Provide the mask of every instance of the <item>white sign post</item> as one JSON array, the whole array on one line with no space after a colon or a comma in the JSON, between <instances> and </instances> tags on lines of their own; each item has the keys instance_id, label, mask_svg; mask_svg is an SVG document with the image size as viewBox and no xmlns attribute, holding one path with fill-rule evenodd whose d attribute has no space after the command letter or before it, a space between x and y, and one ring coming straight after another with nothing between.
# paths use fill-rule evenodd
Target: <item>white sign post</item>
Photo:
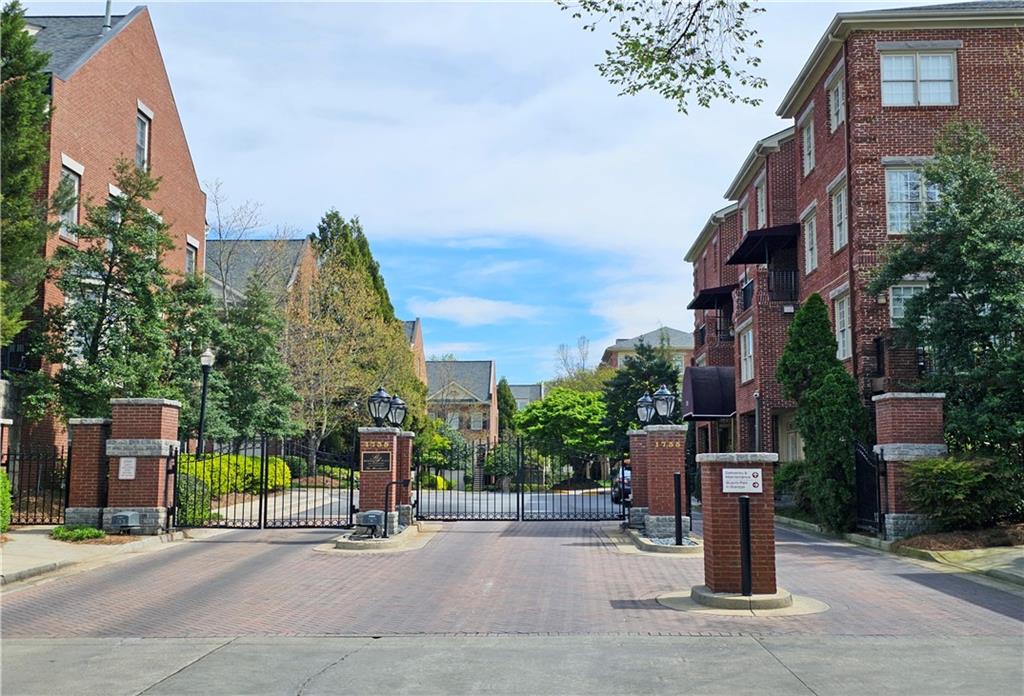
<instances>
[{"instance_id":1,"label":"white sign post","mask_svg":"<svg viewBox=\"0 0 1024 696\"><path fill-rule=\"evenodd\" d=\"M763 493L763 487L762 470L759 468L746 468L742 469L722 469L722 493Z\"/></svg>"},{"instance_id":2,"label":"white sign post","mask_svg":"<svg viewBox=\"0 0 1024 696\"><path fill-rule=\"evenodd\" d=\"M134 480L136 477L136 457L120 457L119 461L118 476L118 480Z\"/></svg>"}]
</instances>

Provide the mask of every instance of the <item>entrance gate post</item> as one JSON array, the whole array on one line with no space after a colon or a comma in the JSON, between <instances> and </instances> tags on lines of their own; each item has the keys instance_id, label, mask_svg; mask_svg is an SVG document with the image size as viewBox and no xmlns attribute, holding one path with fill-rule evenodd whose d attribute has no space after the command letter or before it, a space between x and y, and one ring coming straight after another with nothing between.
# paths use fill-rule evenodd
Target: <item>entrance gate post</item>
<instances>
[{"instance_id":1,"label":"entrance gate post","mask_svg":"<svg viewBox=\"0 0 1024 696\"><path fill-rule=\"evenodd\" d=\"M647 439L645 450L645 459L647 478L648 511L643 521L647 537L675 537L675 472L682 472L685 467L685 451L686 425L650 425L645 428ZM686 498L689 494L683 482L682 499ZM683 518L683 524L689 529L689 519Z\"/></svg>"},{"instance_id":2,"label":"entrance gate post","mask_svg":"<svg viewBox=\"0 0 1024 696\"><path fill-rule=\"evenodd\" d=\"M411 501L412 479L412 462L415 433L411 431L401 431L398 436L397 445L397 460L395 480L400 481L409 480L410 484L406 486L396 484L395 489L399 525L406 526L411 525L414 517Z\"/></svg>"},{"instance_id":3,"label":"entrance gate post","mask_svg":"<svg viewBox=\"0 0 1024 696\"><path fill-rule=\"evenodd\" d=\"M631 488L632 503L629 509L629 526L633 528L643 528L644 519L648 512L648 493L646 453L647 441L647 433L643 430L629 430L627 433L629 441L630 454L631 476L630 484Z\"/></svg>"},{"instance_id":4,"label":"entrance gate post","mask_svg":"<svg viewBox=\"0 0 1024 696\"><path fill-rule=\"evenodd\" d=\"M68 465L70 469L68 505L65 511L65 524L98 527L102 525L103 509L106 505L106 490L109 466L105 451L111 420L104 418L71 418L68 426L71 444L68 455Z\"/></svg>"},{"instance_id":5,"label":"entrance gate post","mask_svg":"<svg viewBox=\"0 0 1024 696\"><path fill-rule=\"evenodd\" d=\"M396 496L389 490L397 479L398 459L400 429L391 427L362 427L358 429L360 444L359 512L356 516L356 524L361 524L361 517L370 511L383 511L385 518L385 527L389 535L397 532L398 516L396 509Z\"/></svg>"}]
</instances>

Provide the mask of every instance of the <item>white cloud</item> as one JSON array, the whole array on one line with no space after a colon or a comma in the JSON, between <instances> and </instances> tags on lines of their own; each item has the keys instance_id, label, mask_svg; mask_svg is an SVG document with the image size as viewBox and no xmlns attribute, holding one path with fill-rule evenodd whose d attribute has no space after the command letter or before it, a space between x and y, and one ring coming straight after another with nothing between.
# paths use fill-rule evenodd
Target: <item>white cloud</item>
<instances>
[{"instance_id":1,"label":"white cloud","mask_svg":"<svg viewBox=\"0 0 1024 696\"><path fill-rule=\"evenodd\" d=\"M477 326L502 323L511 320L522 320L534 318L540 313L540 308L518 303L467 296L454 296L435 300L426 300L416 297L407 304L412 314L426 318L452 321L463 326Z\"/></svg>"}]
</instances>

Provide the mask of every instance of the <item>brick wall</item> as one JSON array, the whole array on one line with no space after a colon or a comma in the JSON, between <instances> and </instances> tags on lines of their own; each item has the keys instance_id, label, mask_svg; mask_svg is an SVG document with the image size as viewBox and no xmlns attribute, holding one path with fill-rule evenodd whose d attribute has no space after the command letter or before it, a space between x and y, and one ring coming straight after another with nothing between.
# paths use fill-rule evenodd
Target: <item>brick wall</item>
<instances>
[{"instance_id":1,"label":"brick wall","mask_svg":"<svg viewBox=\"0 0 1024 696\"><path fill-rule=\"evenodd\" d=\"M397 443L397 459L395 480L410 480L410 486L395 485L397 492L396 504L409 506L411 498L412 457L413 451L414 433L405 431L399 437Z\"/></svg>"},{"instance_id":2,"label":"brick wall","mask_svg":"<svg viewBox=\"0 0 1024 696\"><path fill-rule=\"evenodd\" d=\"M647 461L646 457L647 435L645 431L630 431L629 438L631 473L632 507L648 507Z\"/></svg>"},{"instance_id":3,"label":"brick wall","mask_svg":"<svg viewBox=\"0 0 1024 696\"><path fill-rule=\"evenodd\" d=\"M888 393L875 398L876 440L878 444L902 443L909 444L940 444L944 442L943 399L942 395Z\"/></svg>"},{"instance_id":4,"label":"brick wall","mask_svg":"<svg viewBox=\"0 0 1024 696\"><path fill-rule=\"evenodd\" d=\"M85 507L94 508L106 506L106 487L109 464L106 455L106 441L109 437L111 421L107 419L73 419L70 424L73 446L70 453L70 467L68 501L68 507Z\"/></svg>"},{"instance_id":5,"label":"brick wall","mask_svg":"<svg viewBox=\"0 0 1024 696\"><path fill-rule=\"evenodd\" d=\"M701 472L705 584L711 591L722 593L739 593L741 589L739 499L742 494L722 492L722 468L761 468L764 487L761 494L748 494L750 499L752 588L754 594L772 594L777 591L775 561L773 464L769 462L751 461L742 452L734 455L699 455L698 462ZM760 455L765 458L775 455Z\"/></svg>"},{"instance_id":6,"label":"brick wall","mask_svg":"<svg viewBox=\"0 0 1024 696\"><path fill-rule=\"evenodd\" d=\"M675 515L674 472L685 472L685 427L668 425L666 426L648 426L645 459L647 466L648 507L650 515ZM686 492L684 475L682 483L682 500L685 507Z\"/></svg>"},{"instance_id":7,"label":"brick wall","mask_svg":"<svg viewBox=\"0 0 1024 696\"><path fill-rule=\"evenodd\" d=\"M394 511L396 503L395 493L393 485L387 507L385 504L385 493L387 485L396 480L396 472L398 456L398 430L390 428L364 428L359 431L360 445L360 466L362 470L362 456L369 452L385 452L390 453L392 465L390 471L361 471L359 486L359 506L360 512L375 510Z\"/></svg>"},{"instance_id":8,"label":"brick wall","mask_svg":"<svg viewBox=\"0 0 1024 696\"><path fill-rule=\"evenodd\" d=\"M109 458L108 471L108 498L107 503L110 508L129 507L167 507L171 499L173 479L168 477L168 455L162 454L151 456L136 456L135 479L120 479L119 472L121 457L113 456ZM180 406L177 402L160 399L112 399L112 422L110 428L110 438L116 440L177 441Z\"/></svg>"}]
</instances>

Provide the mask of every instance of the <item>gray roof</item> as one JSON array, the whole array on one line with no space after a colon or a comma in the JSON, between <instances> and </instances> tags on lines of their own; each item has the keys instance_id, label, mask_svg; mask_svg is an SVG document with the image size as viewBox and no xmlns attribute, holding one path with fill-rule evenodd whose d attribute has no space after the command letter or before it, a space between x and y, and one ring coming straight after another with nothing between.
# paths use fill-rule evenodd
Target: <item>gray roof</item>
<instances>
[{"instance_id":1,"label":"gray roof","mask_svg":"<svg viewBox=\"0 0 1024 696\"><path fill-rule=\"evenodd\" d=\"M230 250L230 262L228 266L227 283L230 288L240 293L244 291L250 276L257 272L263 274L260 280L286 290L294 280L303 251L309 241L305 238L288 240L247 239L243 240L206 240L207 274L219 280L218 258Z\"/></svg>"},{"instance_id":2,"label":"gray roof","mask_svg":"<svg viewBox=\"0 0 1024 696\"><path fill-rule=\"evenodd\" d=\"M487 402L491 400L491 384L494 371L494 362L489 360L471 361L434 361L427 361L428 395L432 396L452 384L456 384L464 388L474 395L478 401Z\"/></svg>"},{"instance_id":3,"label":"gray roof","mask_svg":"<svg viewBox=\"0 0 1024 696\"><path fill-rule=\"evenodd\" d=\"M680 349L691 349L695 346L692 333L668 327L663 327L632 338L616 340L615 344L606 350L615 352L634 350L641 340L646 344L657 347L661 345L663 337L667 340L669 348Z\"/></svg>"},{"instance_id":4,"label":"gray roof","mask_svg":"<svg viewBox=\"0 0 1024 696\"><path fill-rule=\"evenodd\" d=\"M418 319L416 320L402 320L403 328L407 342L412 343L415 335L415 329Z\"/></svg>"},{"instance_id":5,"label":"gray roof","mask_svg":"<svg viewBox=\"0 0 1024 696\"><path fill-rule=\"evenodd\" d=\"M1024 0L981 0L972 2L961 2L933 5L915 5L904 7L862 11L866 14L902 14L918 12L936 13L934 12L993 11L1024 9Z\"/></svg>"},{"instance_id":6,"label":"gray roof","mask_svg":"<svg viewBox=\"0 0 1024 696\"><path fill-rule=\"evenodd\" d=\"M538 383L536 384L531 384L509 385L511 391L514 397L518 400L525 399L530 403L543 399L544 383Z\"/></svg>"},{"instance_id":7,"label":"gray roof","mask_svg":"<svg viewBox=\"0 0 1024 696\"><path fill-rule=\"evenodd\" d=\"M104 32L103 27L105 19L104 15L46 16L26 16L26 21L30 26L40 28L35 35L36 49L50 54L50 61L46 69L64 80L68 79L76 70L109 41L138 14L146 8L139 6L126 15L116 15L111 17L111 30Z\"/></svg>"}]
</instances>

